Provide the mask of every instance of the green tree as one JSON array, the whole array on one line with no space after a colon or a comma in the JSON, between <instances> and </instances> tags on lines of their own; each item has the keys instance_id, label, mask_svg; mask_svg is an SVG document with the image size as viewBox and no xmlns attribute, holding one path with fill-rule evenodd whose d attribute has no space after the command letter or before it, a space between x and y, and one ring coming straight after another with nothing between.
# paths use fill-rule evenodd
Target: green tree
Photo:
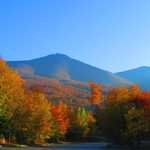
<instances>
[{"instance_id":1,"label":"green tree","mask_svg":"<svg viewBox=\"0 0 150 150\"><path fill-rule=\"evenodd\" d=\"M74 137L80 139L78 138L83 137L91 133L93 129L95 126L95 118L94 118L92 113L87 111L84 107L80 107L75 111L74 111L72 116L71 135L74 136Z\"/></svg>"},{"instance_id":2,"label":"green tree","mask_svg":"<svg viewBox=\"0 0 150 150\"><path fill-rule=\"evenodd\" d=\"M122 131L126 130L125 129L125 119L124 115L127 111L125 106L119 103L113 103L110 105L108 105L101 109L97 110L96 117L98 130L100 135L105 137L110 140L118 142L122 142Z\"/></svg>"}]
</instances>

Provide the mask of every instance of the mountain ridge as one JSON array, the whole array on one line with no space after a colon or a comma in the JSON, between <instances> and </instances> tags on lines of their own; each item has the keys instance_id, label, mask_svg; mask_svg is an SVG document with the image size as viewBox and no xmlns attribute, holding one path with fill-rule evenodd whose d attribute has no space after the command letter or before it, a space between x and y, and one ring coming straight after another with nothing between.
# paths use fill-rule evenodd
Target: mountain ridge
<instances>
[{"instance_id":1,"label":"mountain ridge","mask_svg":"<svg viewBox=\"0 0 150 150\"><path fill-rule=\"evenodd\" d=\"M132 69L116 73L116 75L120 76L121 77L125 78L130 81L134 83L139 85L143 90L150 90L150 67L148 66L142 66L140 67L139 67Z\"/></svg>"},{"instance_id":2,"label":"mountain ridge","mask_svg":"<svg viewBox=\"0 0 150 150\"><path fill-rule=\"evenodd\" d=\"M63 54L55 53L57 54L53 54L38 58L30 59L32 60L16 61L9 61L7 62L12 68L17 69L23 78L29 77L31 78L35 76L42 76L50 78L52 78L60 80L75 80L85 82L91 80L94 82L116 86L127 86L131 85L131 82L116 75L110 72L96 67L75 59Z\"/></svg>"}]
</instances>

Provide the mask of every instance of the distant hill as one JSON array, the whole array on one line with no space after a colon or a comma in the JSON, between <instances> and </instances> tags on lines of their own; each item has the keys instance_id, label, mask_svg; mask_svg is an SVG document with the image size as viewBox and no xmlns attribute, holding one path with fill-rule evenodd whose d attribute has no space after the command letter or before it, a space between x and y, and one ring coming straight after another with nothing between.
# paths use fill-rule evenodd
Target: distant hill
<instances>
[{"instance_id":1,"label":"distant hill","mask_svg":"<svg viewBox=\"0 0 150 150\"><path fill-rule=\"evenodd\" d=\"M142 67L141 67L125 71L117 73L115 74L121 77L126 78L126 79L131 81L139 85L140 85L140 87L144 90L150 90L150 67L144 66Z\"/></svg>"},{"instance_id":2,"label":"distant hill","mask_svg":"<svg viewBox=\"0 0 150 150\"><path fill-rule=\"evenodd\" d=\"M31 60L21 61L8 61L8 63L12 68L17 69L23 78L28 79L44 77L48 77L50 79L54 79L63 81L70 80L74 80L84 82L90 81L90 80L98 83L105 84L113 86L128 86L132 83L127 80L117 76L108 71L103 70L87 64L82 62L78 60L73 59L63 54L53 54L47 56Z\"/></svg>"}]
</instances>

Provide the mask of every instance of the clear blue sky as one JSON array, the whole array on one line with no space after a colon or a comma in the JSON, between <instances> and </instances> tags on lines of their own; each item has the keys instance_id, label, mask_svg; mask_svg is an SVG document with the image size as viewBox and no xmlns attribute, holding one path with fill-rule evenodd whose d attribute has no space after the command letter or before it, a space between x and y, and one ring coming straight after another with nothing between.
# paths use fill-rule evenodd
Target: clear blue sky
<instances>
[{"instance_id":1,"label":"clear blue sky","mask_svg":"<svg viewBox=\"0 0 150 150\"><path fill-rule=\"evenodd\" d=\"M128 69L144 65L150 66L150 0L0 0L0 55L7 60L15 60L30 59L54 53L63 53L80 60L103 69L109 70L114 72Z\"/></svg>"}]
</instances>

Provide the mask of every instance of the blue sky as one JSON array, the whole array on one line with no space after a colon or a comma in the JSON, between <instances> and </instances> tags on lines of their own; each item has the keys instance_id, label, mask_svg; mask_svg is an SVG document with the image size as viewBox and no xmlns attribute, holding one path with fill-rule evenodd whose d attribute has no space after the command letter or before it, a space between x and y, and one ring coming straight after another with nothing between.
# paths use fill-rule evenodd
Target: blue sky
<instances>
[{"instance_id":1,"label":"blue sky","mask_svg":"<svg viewBox=\"0 0 150 150\"><path fill-rule=\"evenodd\" d=\"M113 72L120 71L141 66L150 66L150 1L148 0L0 0L0 55L7 60L15 60L30 59L54 53L63 53L80 60L103 69L109 70Z\"/></svg>"}]
</instances>

